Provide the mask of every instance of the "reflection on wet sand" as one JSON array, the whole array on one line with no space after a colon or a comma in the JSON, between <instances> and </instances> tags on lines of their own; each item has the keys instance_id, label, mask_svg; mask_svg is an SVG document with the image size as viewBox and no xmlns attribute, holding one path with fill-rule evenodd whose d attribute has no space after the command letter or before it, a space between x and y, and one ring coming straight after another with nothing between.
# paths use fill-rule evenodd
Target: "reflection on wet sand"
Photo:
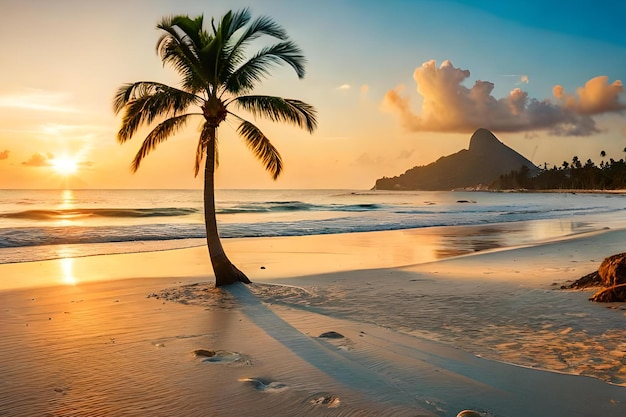
<instances>
[{"instance_id":1,"label":"reflection on wet sand","mask_svg":"<svg viewBox=\"0 0 626 417\"><path fill-rule=\"evenodd\" d=\"M435 235L439 237L434 253L437 259L441 259L478 252L510 247L517 247L570 237L577 234L600 230L599 226L589 223L555 219L557 220L545 220L529 222L491 224L483 226L455 226L427 229L421 232L426 234Z\"/></svg>"}]
</instances>

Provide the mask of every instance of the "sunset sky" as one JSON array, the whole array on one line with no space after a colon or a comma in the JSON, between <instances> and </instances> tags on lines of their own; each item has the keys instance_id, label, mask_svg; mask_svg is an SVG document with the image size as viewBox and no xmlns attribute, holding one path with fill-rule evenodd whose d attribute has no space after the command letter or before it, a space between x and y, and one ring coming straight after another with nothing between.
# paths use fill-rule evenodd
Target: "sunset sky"
<instances>
[{"instance_id":1,"label":"sunset sky","mask_svg":"<svg viewBox=\"0 0 626 417\"><path fill-rule=\"evenodd\" d=\"M543 1L307 0L112 0L97 2L78 0L0 0L0 72L0 188L202 188L202 181L192 175L198 125L191 125L148 156L136 174L131 174L128 167L147 130L122 146L115 141L120 118L112 112L112 97L122 83L147 80L177 85L176 72L162 64L154 49L160 34L155 25L164 16L174 14L205 15L205 23L231 9L250 7L253 16L268 15L285 28L307 57L307 74L302 81L289 68L281 68L258 89L260 93L300 99L317 107L319 127L313 135L294 127L260 120L256 122L284 156L285 172L274 182L237 136L232 122L220 127L220 165L216 175L217 188L371 188L378 177L395 175L468 147L470 135L479 127L491 128L499 139L538 165L560 165L574 156L600 164L600 151L617 160L626 157L626 96L621 83L626 80L626 33L623 29L626 3L613 1Z\"/></svg>"}]
</instances>

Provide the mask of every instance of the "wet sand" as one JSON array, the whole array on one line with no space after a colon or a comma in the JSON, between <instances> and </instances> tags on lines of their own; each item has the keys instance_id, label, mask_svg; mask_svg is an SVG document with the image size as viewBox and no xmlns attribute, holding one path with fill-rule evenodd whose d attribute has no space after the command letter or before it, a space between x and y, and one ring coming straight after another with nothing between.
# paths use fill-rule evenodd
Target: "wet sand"
<instances>
[{"instance_id":1,"label":"wet sand","mask_svg":"<svg viewBox=\"0 0 626 417\"><path fill-rule=\"evenodd\" d=\"M626 305L593 305L586 300L590 292L557 290L557 286L594 270L605 256L622 251L626 232L606 230L544 245L477 253L437 261L438 236L411 231L282 238L225 240L225 246L232 259L255 281L254 285L214 290L205 248L67 259L0 266L4 289L0 293L0 416L126 416L149 415L176 416L266 416L283 415L342 416L455 416L463 409L474 409L486 416L626 416ZM335 332L344 337L318 337L325 332Z\"/></svg>"}]
</instances>

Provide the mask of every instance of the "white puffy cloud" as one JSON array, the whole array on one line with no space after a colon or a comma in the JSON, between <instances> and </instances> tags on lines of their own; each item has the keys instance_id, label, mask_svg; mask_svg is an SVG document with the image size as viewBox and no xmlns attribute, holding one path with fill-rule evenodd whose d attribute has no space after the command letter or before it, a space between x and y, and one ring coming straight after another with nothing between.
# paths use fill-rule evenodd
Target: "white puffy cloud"
<instances>
[{"instance_id":1,"label":"white puffy cloud","mask_svg":"<svg viewBox=\"0 0 626 417\"><path fill-rule=\"evenodd\" d=\"M407 129L415 131L450 132L469 133L481 127L498 132L516 132L546 130L558 135L572 135L585 136L599 131L591 115L621 110L626 108L618 99L623 87L619 80L609 85L606 77L598 77L591 80L584 87L579 89L576 96L569 95L557 85L554 90L556 102L547 99L539 100L529 97L527 93L518 88L513 89L507 96L497 99L492 94L494 87L493 82L477 80L471 88L464 87L463 82L470 77L470 71L454 67L450 60L443 61L438 68L432 59L416 69L414 73L414 78L417 84L417 91L423 98L421 113L417 113L412 110L408 98L402 96L402 85L388 92L383 103L399 115L402 123Z\"/></svg>"}]
</instances>

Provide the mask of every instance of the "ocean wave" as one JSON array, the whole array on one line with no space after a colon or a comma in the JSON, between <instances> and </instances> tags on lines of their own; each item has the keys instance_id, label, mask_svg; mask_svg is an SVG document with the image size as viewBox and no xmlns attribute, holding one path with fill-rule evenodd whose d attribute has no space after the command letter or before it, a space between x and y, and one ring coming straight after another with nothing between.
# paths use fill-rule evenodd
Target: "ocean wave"
<instances>
[{"instance_id":1,"label":"ocean wave","mask_svg":"<svg viewBox=\"0 0 626 417\"><path fill-rule=\"evenodd\" d=\"M557 213L555 214L564 213L578 213L583 214L587 212L601 213L607 211L614 211L614 209L608 207L594 206L589 207L577 207L555 208L548 209L544 208L528 209L520 209L503 212L500 214L504 216L511 215L531 215L547 213Z\"/></svg>"},{"instance_id":2,"label":"ocean wave","mask_svg":"<svg viewBox=\"0 0 626 417\"><path fill-rule=\"evenodd\" d=\"M464 226L497 223L482 216L457 216L443 219L439 216L391 216L373 213L369 216L346 217L312 220L284 221L254 223L250 222L230 223L219 224L221 238L229 238L296 236L378 231L444 226ZM81 244L192 239L206 237L204 223L159 223L157 224L129 225L87 226L14 227L0 230L0 248L11 248L35 246L69 244ZM520 220L517 218L508 218L505 222Z\"/></svg>"},{"instance_id":3,"label":"ocean wave","mask_svg":"<svg viewBox=\"0 0 626 417\"><path fill-rule=\"evenodd\" d=\"M580 207L537 210L525 208L517 211L504 210L492 207L480 209L430 211L426 210L382 210L375 204L329 206L338 211L348 212L361 210L367 212L357 216L342 216L323 219L295 219L291 221L219 222L220 236L226 238L268 237L363 232L445 226L462 226L562 218L589 213L606 213L614 210L595 207L588 210ZM0 248L12 248L44 245L101 243L190 239L206 237L203 222L171 222L163 220L156 223L124 225L83 225L15 227L0 228ZM109 209L87 210L69 210L58 212L53 210L20 212L33 216L55 216L59 219L89 215L135 217L182 216L199 212L195 209ZM286 204L266 203L260 206L283 207L305 207L299 202L287 202Z\"/></svg>"},{"instance_id":4,"label":"ocean wave","mask_svg":"<svg viewBox=\"0 0 626 417\"><path fill-rule=\"evenodd\" d=\"M72 209L42 210L28 210L5 213L0 213L0 218L32 220L56 220L77 219L91 217L124 218L165 217L169 217L184 216L196 213L200 210L193 208L74 208Z\"/></svg>"},{"instance_id":5,"label":"ocean wave","mask_svg":"<svg viewBox=\"0 0 626 417\"><path fill-rule=\"evenodd\" d=\"M315 204L298 201L271 201L267 202L259 202L234 204L229 207L216 208L216 214L232 214L255 213L288 212L310 211L345 212L363 212L380 210L384 210L387 206L380 204L369 203L357 204Z\"/></svg>"},{"instance_id":6,"label":"ocean wave","mask_svg":"<svg viewBox=\"0 0 626 417\"><path fill-rule=\"evenodd\" d=\"M43 227L31 227L0 229L0 248L9 248L67 244L85 244L142 241L175 240L183 239L202 238L206 236L204 225L199 223L197 224L159 224L128 226L99 226L89 227L77 226Z\"/></svg>"}]
</instances>

